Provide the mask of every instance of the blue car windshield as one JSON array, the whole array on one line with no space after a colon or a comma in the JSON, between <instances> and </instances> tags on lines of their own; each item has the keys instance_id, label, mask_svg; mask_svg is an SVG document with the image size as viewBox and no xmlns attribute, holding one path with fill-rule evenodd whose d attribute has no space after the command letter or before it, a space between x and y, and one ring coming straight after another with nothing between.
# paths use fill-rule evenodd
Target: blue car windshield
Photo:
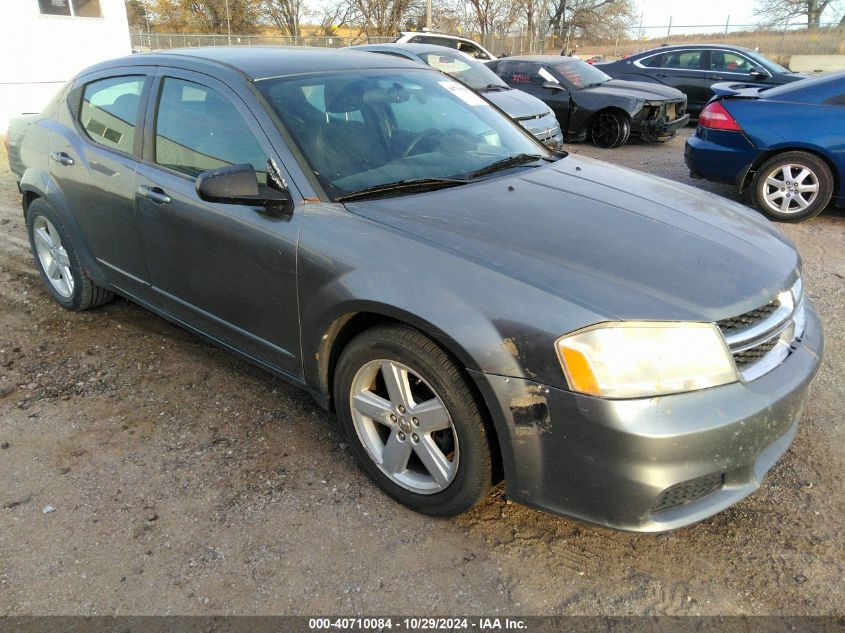
<instances>
[{"instance_id":1,"label":"blue car windshield","mask_svg":"<svg viewBox=\"0 0 845 633\"><path fill-rule=\"evenodd\" d=\"M473 91L440 73L423 69L392 71L381 69L277 78L256 81L257 86L287 130L328 195L335 200L347 194L389 184L430 179L464 179L495 164L508 164L508 158L536 156L548 160L554 155Z\"/></svg>"}]
</instances>

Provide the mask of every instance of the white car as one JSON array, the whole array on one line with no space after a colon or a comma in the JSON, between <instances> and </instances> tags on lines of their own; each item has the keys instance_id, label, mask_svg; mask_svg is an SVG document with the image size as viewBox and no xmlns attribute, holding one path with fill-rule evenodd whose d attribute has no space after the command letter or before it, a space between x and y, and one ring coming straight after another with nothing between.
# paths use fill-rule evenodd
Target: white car
<instances>
[{"instance_id":1,"label":"white car","mask_svg":"<svg viewBox=\"0 0 845 633\"><path fill-rule=\"evenodd\" d=\"M400 36L394 43L409 43L430 44L447 47L458 50L476 59L484 61L498 59L495 55L481 46L481 45L469 39L458 36L432 32L401 32Z\"/></svg>"}]
</instances>

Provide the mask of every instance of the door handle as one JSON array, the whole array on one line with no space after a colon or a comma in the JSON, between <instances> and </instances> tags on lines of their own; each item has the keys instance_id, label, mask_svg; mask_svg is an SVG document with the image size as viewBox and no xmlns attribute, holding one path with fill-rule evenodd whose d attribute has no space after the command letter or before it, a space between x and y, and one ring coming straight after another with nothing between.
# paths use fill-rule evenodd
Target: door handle
<instances>
[{"instance_id":1,"label":"door handle","mask_svg":"<svg viewBox=\"0 0 845 633\"><path fill-rule=\"evenodd\" d=\"M65 166L70 166L74 164L74 159L69 156L66 152L53 152L48 156L55 161Z\"/></svg>"},{"instance_id":2,"label":"door handle","mask_svg":"<svg viewBox=\"0 0 845 633\"><path fill-rule=\"evenodd\" d=\"M716 75L708 75L706 78L706 79L711 80L721 80L724 78L723 77Z\"/></svg>"},{"instance_id":3,"label":"door handle","mask_svg":"<svg viewBox=\"0 0 845 633\"><path fill-rule=\"evenodd\" d=\"M668 73L656 73L655 76L660 77L668 77L671 75Z\"/></svg>"},{"instance_id":4,"label":"door handle","mask_svg":"<svg viewBox=\"0 0 845 633\"><path fill-rule=\"evenodd\" d=\"M167 204L171 202L171 198L161 188L155 187L148 187L143 185L138 187L137 192L139 195L152 201L158 204Z\"/></svg>"}]
</instances>

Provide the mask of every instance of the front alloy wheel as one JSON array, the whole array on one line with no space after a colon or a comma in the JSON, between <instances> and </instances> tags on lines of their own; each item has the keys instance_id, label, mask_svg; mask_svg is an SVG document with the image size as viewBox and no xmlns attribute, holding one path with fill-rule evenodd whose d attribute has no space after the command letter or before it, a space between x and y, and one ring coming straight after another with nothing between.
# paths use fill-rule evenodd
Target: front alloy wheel
<instances>
[{"instance_id":1,"label":"front alloy wheel","mask_svg":"<svg viewBox=\"0 0 845 633\"><path fill-rule=\"evenodd\" d=\"M337 414L350 445L363 470L391 497L417 511L431 515L450 516L464 512L484 498L493 482L492 433L465 375L443 349L419 331L402 324L377 326L360 334L345 347L337 363L334 378L334 400Z\"/></svg>"},{"instance_id":2,"label":"front alloy wheel","mask_svg":"<svg viewBox=\"0 0 845 633\"><path fill-rule=\"evenodd\" d=\"M356 434L371 458L388 478L409 491L420 494L432 494L446 489L453 480L459 465L459 445L452 420L443 402L423 379L402 363L384 359L372 360L360 368L353 379L350 402Z\"/></svg>"}]
</instances>

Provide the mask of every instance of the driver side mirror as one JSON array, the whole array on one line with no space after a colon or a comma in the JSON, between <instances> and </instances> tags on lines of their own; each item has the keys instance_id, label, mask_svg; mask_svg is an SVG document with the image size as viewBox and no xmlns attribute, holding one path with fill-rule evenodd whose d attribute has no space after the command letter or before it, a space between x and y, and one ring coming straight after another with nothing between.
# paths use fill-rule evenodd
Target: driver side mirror
<instances>
[{"instance_id":1,"label":"driver side mirror","mask_svg":"<svg viewBox=\"0 0 845 633\"><path fill-rule=\"evenodd\" d=\"M756 80L762 80L771 77L771 74L764 68L760 66L757 66L750 69L749 73L752 78Z\"/></svg>"},{"instance_id":2,"label":"driver side mirror","mask_svg":"<svg viewBox=\"0 0 845 633\"><path fill-rule=\"evenodd\" d=\"M551 81L547 81L542 84L542 88L551 90L560 91L566 91L566 89L560 84L556 82Z\"/></svg>"},{"instance_id":3,"label":"driver side mirror","mask_svg":"<svg viewBox=\"0 0 845 633\"><path fill-rule=\"evenodd\" d=\"M289 214L293 207L292 200L288 192L265 186L260 188L257 181L255 169L249 164L237 164L203 172L196 179L196 190L200 199L211 202L262 207L269 212L276 214Z\"/></svg>"}]
</instances>

